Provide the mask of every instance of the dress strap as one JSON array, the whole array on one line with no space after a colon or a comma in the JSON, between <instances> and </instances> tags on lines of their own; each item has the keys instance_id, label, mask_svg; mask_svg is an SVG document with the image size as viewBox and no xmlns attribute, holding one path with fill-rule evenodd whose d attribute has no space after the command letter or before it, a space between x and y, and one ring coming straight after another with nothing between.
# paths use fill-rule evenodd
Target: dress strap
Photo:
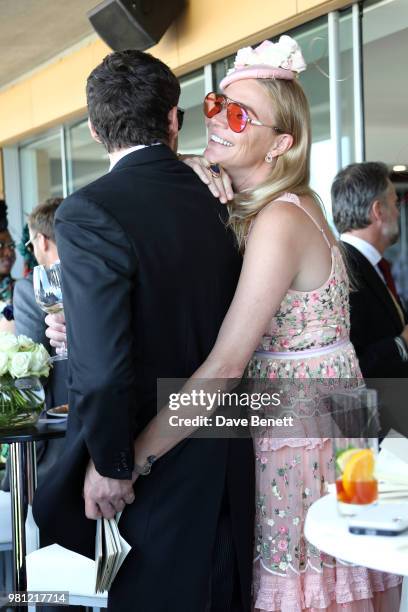
<instances>
[{"instance_id":1,"label":"dress strap","mask_svg":"<svg viewBox=\"0 0 408 612\"><path fill-rule=\"evenodd\" d=\"M296 205L299 208L306 214L321 233L329 248L331 251L331 244L324 230L313 217L310 212L305 209L300 203L300 199L296 194L287 192L276 198L276 201L282 201L292 203Z\"/></svg>"}]
</instances>

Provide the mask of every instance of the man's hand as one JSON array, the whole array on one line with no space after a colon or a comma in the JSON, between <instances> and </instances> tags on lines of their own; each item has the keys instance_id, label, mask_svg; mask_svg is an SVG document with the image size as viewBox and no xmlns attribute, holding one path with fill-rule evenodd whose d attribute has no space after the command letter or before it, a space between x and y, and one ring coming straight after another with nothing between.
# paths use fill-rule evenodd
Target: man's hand
<instances>
[{"instance_id":1,"label":"man's hand","mask_svg":"<svg viewBox=\"0 0 408 612\"><path fill-rule=\"evenodd\" d=\"M66 350L66 335L65 316L63 312L53 314L48 314L45 318L45 322L47 326L46 332L46 336L50 338L50 342L51 346L55 347L58 355L59 350Z\"/></svg>"},{"instance_id":2,"label":"man's hand","mask_svg":"<svg viewBox=\"0 0 408 612\"><path fill-rule=\"evenodd\" d=\"M85 513L88 519L95 519L102 517L109 519L114 517L117 512L121 512L125 508L126 504L131 504L135 498L132 484L132 480L119 480L101 476L97 471L91 460L88 465L84 483L83 493L85 501Z\"/></svg>"}]
</instances>

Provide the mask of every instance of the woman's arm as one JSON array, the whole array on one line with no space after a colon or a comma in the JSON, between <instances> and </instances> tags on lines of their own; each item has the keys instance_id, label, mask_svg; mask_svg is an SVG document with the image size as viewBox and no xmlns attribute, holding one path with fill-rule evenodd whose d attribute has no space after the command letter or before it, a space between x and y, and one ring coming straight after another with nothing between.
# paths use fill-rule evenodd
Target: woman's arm
<instances>
[{"instance_id":1,"label":"woman's arm","mask_svg":"<svg viewBox=\"0 0 408 612\"><path fill-rule=\"evenodd\" d=\"M186 383L180 392L189 394L194 390L208 393L223 392L235 386L244 373L247 364L296 276L299 272L302 252L301 242L298 235L296 210L290 205L281 204L277 206L271 206L259 214L253 225L248 241L241 273L235 295L220 330L214 347L206 360ZM147 426L135 441L135 463L142 466L150 454L159 458L198 428L196 427L169 427L169 417L174 414L167 405ZM177 410L177 416L189 418L199 415L209 415L208 406L204 405L199 407L182 407Z\"/></svg>"}]
</instances>

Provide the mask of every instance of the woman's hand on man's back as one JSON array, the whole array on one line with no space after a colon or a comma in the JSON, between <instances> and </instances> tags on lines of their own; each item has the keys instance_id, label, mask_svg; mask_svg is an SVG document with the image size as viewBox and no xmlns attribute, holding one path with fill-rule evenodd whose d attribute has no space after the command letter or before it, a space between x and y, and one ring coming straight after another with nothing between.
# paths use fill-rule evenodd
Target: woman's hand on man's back
<instances>
[{"instance_id":1,"label":"woman's hand on man's back","mask_svg":"<svg viewBox=\"0 0 408 612\"><path fill-rule=\"evenodd\" d=\"M191 167L201 180L206 184L213 195L225 204L234 198L234 194L231 181L229 176L226 172L220 165L209 162L204 156L194 155L179 155L180 161ZM218 172L213 170L220 170Z\"/></svg>"}]
</instances>

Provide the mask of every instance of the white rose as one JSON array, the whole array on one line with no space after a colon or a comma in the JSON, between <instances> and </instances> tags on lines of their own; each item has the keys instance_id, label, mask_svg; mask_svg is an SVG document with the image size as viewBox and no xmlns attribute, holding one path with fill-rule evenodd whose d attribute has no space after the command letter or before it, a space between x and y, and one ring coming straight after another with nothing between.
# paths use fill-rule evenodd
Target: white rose
<instances>
[{"instance_id":1,"label":"white rose","mask_svg":"<svg viewBox=\"0 0 408 612\"><path fill-rule=\"evenodd\" d=\"M7 353L16 353L19 349L19 345L16 336L12 334L5 332L0 332L0 351Z\"/></svg>"},{"instance_id":2,"label":"white rose","mask_svg":"<svg viewBox=\"0 0 408 612\"><path fill-rule=\"evenodd\" d=\"M273 519L268 519L267 524L272 527L273 525L274 527L275 521Z\"/></svg>"},{"instance_id":3,"label":"white rose","mask_svg":"<svg viewBox=\"0 0 408 612\"><path fill-rule=\"evenodd\" d=\"M28 352L20 352L14 354L11 359L9 370L11 375L15 378L20 378L28 376L30 372L30 365L31 357L32 353Z\"/></svg>"},{"instance_id":4,"label":"white rose","mask_svg":"<svg viewBox=\"0 0 408 612\"><path fill-rule=\"evenodd\" d=\"M8 356L6 353L2 352L0 352L0 376L3 376L8 370Z\"/></svg>"},{"instance_id":5,"label":"white rose","mask_svg":"<svg viewBox=\"0 0 408 612\"><path fill-rule=\"evenodd\" d=\"M49 355L46 349L42 344L35 345L35 350L30 353L31 357L30 365L31 375L38 376L48 376L50 367L49 360Z\"/></svg>"},{"instance_id":6,"label":"white rose","mask_svg":"<svg viewBox=\"0 0 408 612\"><path fill-rule=\"evenodd\" d=\"M287 569L288 565L286 562L281 561L279 564L279 569L283 571L285 571Z\"/></svg>"},{"instance_id":7,"label":"white rose","mask_svg":"<svg viewBox=\"0 0 408 612\"><path fill-rule=\"evenodd\" d=\"M35 342L30 338L27 336L23 335L19 335L17 338L20 350L27 351L34 350L35 346Z\"/></svg>"}]
</instances>

